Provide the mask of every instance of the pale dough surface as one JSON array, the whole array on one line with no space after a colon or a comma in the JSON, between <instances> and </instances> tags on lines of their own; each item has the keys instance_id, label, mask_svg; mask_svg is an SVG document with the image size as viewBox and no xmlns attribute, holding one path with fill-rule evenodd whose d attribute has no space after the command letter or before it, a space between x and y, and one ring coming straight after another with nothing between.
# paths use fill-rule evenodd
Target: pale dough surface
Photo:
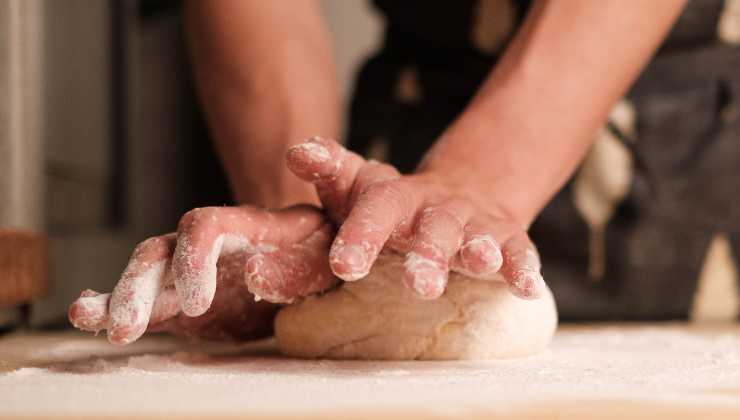
<instances>
[{"instance_id":1,"label":"pale dough surface","mask_svg":"<svg viewBox=\"0 0 740 420\"><path fill-rule=\"evenodd\" d=\"M413 295L402 283L402 259L397 256L382 256L367 277L358 281L345 283L337 289L321 296L311 297L280 310L275 323L275 333L280 351L287 355L310 358L397 360L428 360L489 359L526 356L538 353L548 345L557 327L557 314L554 300L549 290L538 300L523 300L512 295L503 282L477 280L453 273L443 296L435 300L423 300Z\"/></svg>"}]
</instances>

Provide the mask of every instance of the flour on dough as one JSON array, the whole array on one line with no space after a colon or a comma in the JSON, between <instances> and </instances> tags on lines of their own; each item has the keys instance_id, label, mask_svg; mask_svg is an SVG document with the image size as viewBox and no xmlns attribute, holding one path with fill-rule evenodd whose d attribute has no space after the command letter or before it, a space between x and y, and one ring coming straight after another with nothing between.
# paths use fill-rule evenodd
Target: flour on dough
<instances>
[{"instance_id":1,"label":"flour on dough","mask_svg":"<svg viewBox=\"0 0 740 420\"><path fill-rule=\"evenodd\" d=\"M436 300L421 300L404 286L401 278L403 261L400 256L388 255L380 258L368 276L362 280L345 283L339 288L320 296L313 296L284 308L278 313L275 323L275 333L280 351L291 356L314 358L401 360L415 359L426 360L484 359L528 356L542 351L549 344L557 325L557 313L553 297L549 290L538 300L524 300L511 295L505 283L471 279L456 273L451 274L445 294Z\"/></svg>"}]
</instances>

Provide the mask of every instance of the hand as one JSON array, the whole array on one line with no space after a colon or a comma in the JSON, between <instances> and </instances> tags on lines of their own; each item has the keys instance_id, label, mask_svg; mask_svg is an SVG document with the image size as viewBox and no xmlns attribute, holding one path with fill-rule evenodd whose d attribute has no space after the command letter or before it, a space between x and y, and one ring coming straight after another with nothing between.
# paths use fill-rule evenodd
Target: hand
<instances>
[{"instance_id":1,"label":"hand","mask_svg":"<svg viewBox=\"0 0 740 420\"><path fill-rule=\"evenodd\" d=\"M300 178L314 183L322 203L340 228L329 253L331 270L340 278L349 282L365 277L382 249L405 254L404 275L405 284L424 298L437 298L444 292L450 269L482 280L504 280L515 295L527 299L538 298L545 287L540 271L539 255L523 227L494 204L484 208L445 185L443 174L420 174L403 176L390 165L367 161L332 141L315 137L290 149L287 158L289 168Z\"/></svg>"},{"instance_id":2,"label":"hand","mask_svg":"<svg viewBox=\"0 0 740 420\"><path fill-rule=\"evenodd\" d=\"M297 206L278 211L270 211L251 206L202 208L190 211L181 219L177 232L148 239L136 248L120 280L111 294L99 294L88 289L70 306L69 319L75 327L87 331L107 329L109 342L116 344L126 344L136 340L147 330L166 331L179 335L216 339L220 338L245 339L267 335L271 332L273 316L278 306L265 302L282 303L329 288L339 281L331 272L328 263L328 248L335 231L319 210L309 206Z\"/></svg>"}]
</instances>

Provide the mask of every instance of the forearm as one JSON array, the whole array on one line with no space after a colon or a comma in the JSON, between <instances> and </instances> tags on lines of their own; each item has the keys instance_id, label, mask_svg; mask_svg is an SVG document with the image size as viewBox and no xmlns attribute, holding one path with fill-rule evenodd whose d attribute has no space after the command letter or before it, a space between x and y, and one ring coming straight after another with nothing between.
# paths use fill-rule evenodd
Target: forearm
<instances>
[{"instance_id":1,"label":"forearm","mask_svg":"<svg viewBox=\"0 0 740 420\"><path fill-rule=\"evenodd\" d=\"M238 201L278 207L299 202L318 202L312 187L290 174L284 163L285 153L290 146L313 135L336 136L338 131L338 95L330 42L319 13L318 3L313 0L290 1L230 0L191 0L186 4L185 23L197 87L211 132Z\"/></svg>"},{"instance_id":2,"label":"forearm","mask_svg":"<svg viewBox=\"0 0 740 420\"><path fill-rule=\"evenodd\" d=\"M666 0L646 2L600 1L545 1L536 3L516 37L473 101L457 121L444 133L420 167L420 172L440 177L484 206L492 206L503 209L526 227L573 172L585 153L599 126L603 124L611 107L626 91L667 33L683 6L684 0Z\"/></svg>"}]
</instances>

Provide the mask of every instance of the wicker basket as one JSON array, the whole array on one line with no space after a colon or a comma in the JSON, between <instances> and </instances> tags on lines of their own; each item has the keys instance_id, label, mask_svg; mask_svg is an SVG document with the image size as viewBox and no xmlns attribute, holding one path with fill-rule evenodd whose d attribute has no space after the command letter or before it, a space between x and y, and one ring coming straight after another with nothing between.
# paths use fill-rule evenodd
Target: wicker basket
<instances>
[{"instance_id":1,"label":"wicker basket","mask_svg":"<svg viewBox=\"0 0 740 420\"><path fill-rule=\"evenodd\" d=\"M29 231L13 230L0 230L0 306L12 306L24 303L29 303L46 293L48 286L48 274L47 239L45 235Z\"/></svg>"}]
</instances>

